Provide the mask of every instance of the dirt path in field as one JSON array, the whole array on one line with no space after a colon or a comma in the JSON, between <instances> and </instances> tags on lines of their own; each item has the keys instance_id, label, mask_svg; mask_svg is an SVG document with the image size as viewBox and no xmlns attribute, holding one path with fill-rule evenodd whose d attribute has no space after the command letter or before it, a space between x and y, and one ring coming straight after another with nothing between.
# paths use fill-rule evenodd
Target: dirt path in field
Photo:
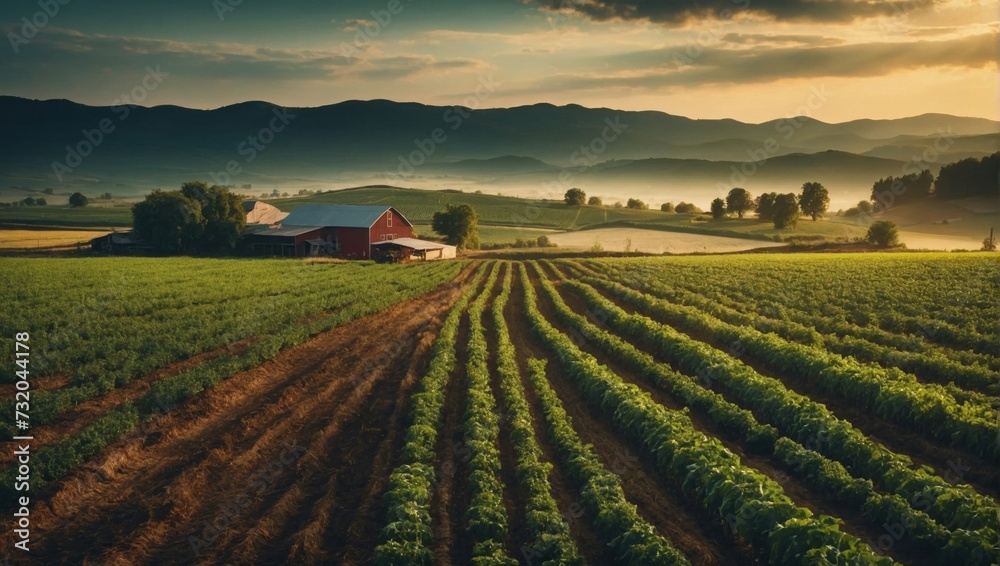
<instances>
[{"instance_id":1,"label":"dirt path in field","mask_svg":"<svg viewBox=\"0 0 1000 566\"><path fill-rule=\"evenodd\" d=\"M132 564L182 563L200 560L206 563L276 561L296 552L296 564L334 558L348 549L349 527L371 513L378 488L391 470L391 449L405 415L412 383L426 361L427 350L447 310L461 292L461 285L454 281L420 297L314 337L251 370L236 375L107 450L101 458L81 468L33 510L32 557L40 563L77 562ZM372 546L376 533L354 533L356 544ZM458 279L467 280L468 270Z\"/></svg>"},{"instance_id":2,"label":"dirt path in field","mask_svg":"<svg viewBox=\"0 0 1000 566\"><path fill-rule=\"evenodd\" d=\"M809 380L794 379L773 371L766 365L745 355L741 360L762 375L778 379L788 389L825 405L835 416L848 422L872 440L892 451L910 457L916 466L926 465L932 468L936 474L952 483L968 483L980 493L991 497L996 501L1000 501L1000 469L982 458L954 448L915 432L903 426L888 422L871 411L843 398L823 392ZM667 324L652 314L637 311L635 307L598 288L601 295L628 313L647 316L661 323ZM694 339L725 352L726 344L720 344L708 336L683 328L667 325ZM650 351L640 346L643 351Z\"/></svg>"},{"instance_id":3,"label":"dirt path in field","mask_svg":"<svg viewBox=\"0 0 1000 566\"><path fill-rule=\"evenodd\" d=\"M753 559L749 549L740 549L721 525L717 517L711 516L696 503L681 494L657 468L653 459L645 454L645 450L618 434L610 418L597 414L570 380L557 360L547 354L535 338L526 317L523 313L524 293L522 285L532 283L519 278L511 299L513 314L510 319L512 339L522 361L529 357L550 358L547 373L550 382L573 421L574 428L585 444L592 444L605 467L622 478L622 487L629 502L637 505L640 514L695 564L753 564ZM574 486L578 493L581 486Z\"/></svg>"},{"instance_id":4,"label":"dirt path in field","mask_svg":"<svg viewBox=\"0 0 1000 566\"><path fill-rule=\"evenodd\" d=\"M692 410L688 413L695 428L708 436L717 438L729 450L738 456L744 465L766 475L780 485L786 494L798 506L809 509L816 515L830 515L844 520L842 530L868 542L875 541L886 532L880 524L867 520L863 514L846 507L803 484L800 479L777 467L769 456L745 451L741 439L720 429L707 414ZM598 348L584 343L579 346L627 382L634 384L651 396L656 402L672 410L682 410L686 405L676 400L663 389L650 384L646 379L608 357ZM927 563L927 558L904 539L893 546L892 557L909 564ZM582 316L587 316L591 313L584 299L552 278L562 298L573 311ZM546 298L541 305L543 312L553 325L565 333L570 328L557 318L551 301ZM656 357L655 353L637 344L639 350ZM612 329L604 328L609 333L616 334ZM545 291L539 288L540 295ZM547 276L552 274L546 270Z\"/></svg>"}]
</instances>

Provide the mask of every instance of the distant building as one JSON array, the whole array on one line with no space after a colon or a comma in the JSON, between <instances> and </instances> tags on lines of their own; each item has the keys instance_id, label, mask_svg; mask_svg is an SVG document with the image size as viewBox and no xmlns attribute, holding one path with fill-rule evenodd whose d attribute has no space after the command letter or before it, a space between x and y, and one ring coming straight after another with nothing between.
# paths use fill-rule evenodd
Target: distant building
<instances>
[{"instance_id":1,"label":"distant building","mask_svg":"<svg viewBox=\"0 0 1000 566\"><path fill-rule=\"evenodd\" d=\"M457 255L457 247L445 244L411 238L398 238L393 240L389 240L372 244L373 252L373 258L377 261L382 261L394 263L414 259L425 261L444 259L454 259Z\"/></svg>"},{"instance_id":2,"label":"distant building","mask_svg":"<svg viewBox=\"0 0 1000 566\"><path fill-rule=\"evenodd\" d=\"M114 232L91 240L91 247L93 251L114 255L145 255L152 251L153 248L137 237L134 231L128 231L126 232Z\"/></svg>"},{"instance_id":3,"label":"distant building","mask_svg":"<svg viewBox=\"0 0 1000 566\"><path fill-rule=\"evenodd\" d=\"M248 232L244 237L244 245L252 255L273 255L287 257L299 257L317 255L338 255L346 258L361 259L372 259L373 244L399 238L413 238L413 225L393 207L381 205L331 205L304 205L289 213L277 228L258 228Z\"/></svg>"}]
</instances>

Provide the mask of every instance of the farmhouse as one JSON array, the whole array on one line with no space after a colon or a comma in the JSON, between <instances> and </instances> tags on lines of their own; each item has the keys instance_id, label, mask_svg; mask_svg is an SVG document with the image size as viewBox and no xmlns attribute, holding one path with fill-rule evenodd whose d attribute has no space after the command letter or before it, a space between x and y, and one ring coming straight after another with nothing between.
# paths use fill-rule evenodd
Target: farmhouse
<instances>
[{"instance_id":1,"label":"farmhouse","mask_svg":"<svg viewBox=\"0 0 1000 566\"><path fill-rule=\"evenodd\" d=\"M318 255L340 255L346 258L367 259L372 257L374 244L399 238L413 238L412 224L393 207L381 205L306 205L295 209L284 218L279 227L256 230L244 236L244 240L249 252L254 255L273 255L291 257Z\"/></svg>"}]
</instances>

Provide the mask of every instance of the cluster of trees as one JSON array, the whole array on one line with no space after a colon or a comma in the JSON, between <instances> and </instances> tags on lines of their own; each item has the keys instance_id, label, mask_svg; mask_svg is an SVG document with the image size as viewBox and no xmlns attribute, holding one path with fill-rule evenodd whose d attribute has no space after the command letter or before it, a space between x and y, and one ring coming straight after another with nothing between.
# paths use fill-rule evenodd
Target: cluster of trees
<instances>
[{"instance_id":1,"label":"cluster of trees","mask_svg":"<svg viewBox=\"0 0 1000 566\"><path fill-rule=\"evenodd\" d=\"M881 178L873 184L870 200L876 203L880 203L883 207L887 207L894 203L911 202L931 195L934 178L929 170L923 170L918 173L913 173L897 177Z\"/></svg>"},{"instance_id":2,"label":"cluster of trees","mask_svg":"<svg viewBox=\"0 0 1000 566\"><path fill-rule=\"evenodd\" d=\"M694 204L681 201L676 206L669 202L665 203L661 206L661 211L670 213L671 212L682 214L701 214L703 211Z\"/></svg>"},{"instance_id":3,"label":"cluster of trees","mask_svg":"<svg viewBox=\"0 0 1000 566\"><path fill-rule=\"evenodd\" d=\"M825 213L829 206L829 192L822 184L815 182L808 182L803 184L800 194L789 193L781 194L774 192L761 194L755 198L743 188L732 188L725 199L717 198L711 202L710 209L713 218L720 219L735 213L739 219L752 211L757 213L758 221L773 222L776 228L794 227L801 213L808 215L815 221ZM681 210L682 203L673 208L677 212L684 212L688 209ZM670 203L666 203L662 209L666 210ZM690 212L702 212L696 208Z\"/></svg>"},{"instance_id":4,"label":"cluster of trees","mask_svg":"<svg viewBox=\"0 0 1000 566\"><path fill-rule=\"evenodd\" d=\"M36 198L32 197L26 197L25 199L21 200L19 204L23 206L43 206L47 205L47 201L44 197L40 197Z\"/></svg>"},{"instance_id":5,"label":"cluster of trees","mask_svg":"<svg viewBox=\"0 0 1000 566\"><path fill-rule=\"evenodd\" d=\"M1000 151L978 160L974 158L968 158L942 167L934 184L934 193L945 198L959 198L973 196L987 196L996 197L998 192L998 179L1000 179Z\"/></svg>"},{"instance_id":6,"label":"cluster of trees","mask_svg":"<svg viewBox=\"0 0 1000 566\"><path fill-rule=\"evenodd\" d=\"M581 205L586 204L594 206L603 206L603 201L601 197L593 196L588 198L584 190L577 188L570 188L564 195L564 200L567 205ZM640 199L630 198L624 206L631 209L646 210L650 207ZM619 201L612 205L616 208L622 208L623 206Z\"/></svg>"},{"instance_id":7,"label":"cluster of trees","mask_svg":"<svg viewBox=\"0 0 1000 566\"><path fill-rule=\"evenodd\" d=\"M480 245L478 230L478 214L470 205L463 204L459 205L448 205L445 211L435 212L432 218L432 230L445 237L447 243L463 249L479 249Z\"/></svg>"},{"instance_id":8,"label":"cluster of trees","mask_svg":"<svg viewBox=\"0 0 1000 566\"><path fill-rule=\"evenodd\" d=\"M230 250L234 247L246 224L246 216L241 204L241 197L218 185L208 186L205 182L196 181L183 184L180 190L169 191L155 190L142 201L133 206L133 224L136 234L155 248L163 252L205 252L210 253Z\"/></svg>"},{"instance_id":9,"label":"cluster of trees","mask_svg":"<svg viewBox=\"0 0 1000 566\"><path fill-rule=\"evenodd\" d=\"M941 168L936 179L928 169L895 177L881 178L873 184L870 201L876 205L870 212L887 209L895 204L907 203L934 195L944 198L960 198L978 196L990 196L995 197L1000 189L1000 151L980 159L969 158L945 165ZM866 214L866 209L860 205L846 211L845 215Z\"/></svg>"}]
</instances>

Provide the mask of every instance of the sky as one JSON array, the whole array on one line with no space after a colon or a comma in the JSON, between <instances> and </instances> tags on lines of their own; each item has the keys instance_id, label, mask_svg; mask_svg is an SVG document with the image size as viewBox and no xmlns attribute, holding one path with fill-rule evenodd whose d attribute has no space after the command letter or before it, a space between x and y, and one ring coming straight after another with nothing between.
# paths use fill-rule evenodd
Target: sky
<instances>
[{"instance_id":1,"label":"sky","mask_svg":"<svg viewBox=\"0 0 1000 566\"><path fill-rule=\"evenodd\" d=\"M0 94L42 99L63 98L102 107L127 102L148 106L170 104L206 110L253 99L294 107L319 106L352 99L388 99L446 106L509 107L545 102L633 110L653 110L696 118L731 118L751 123L804 114L831 123L863 118L895 118L933 112L1000 119L997 64L1000 1L936 0L702 0L698 2L649 0L369 0L354 2L323 0L3 0L0 16L5 42L0 47Z\"/></svg>"}]
</instances>

